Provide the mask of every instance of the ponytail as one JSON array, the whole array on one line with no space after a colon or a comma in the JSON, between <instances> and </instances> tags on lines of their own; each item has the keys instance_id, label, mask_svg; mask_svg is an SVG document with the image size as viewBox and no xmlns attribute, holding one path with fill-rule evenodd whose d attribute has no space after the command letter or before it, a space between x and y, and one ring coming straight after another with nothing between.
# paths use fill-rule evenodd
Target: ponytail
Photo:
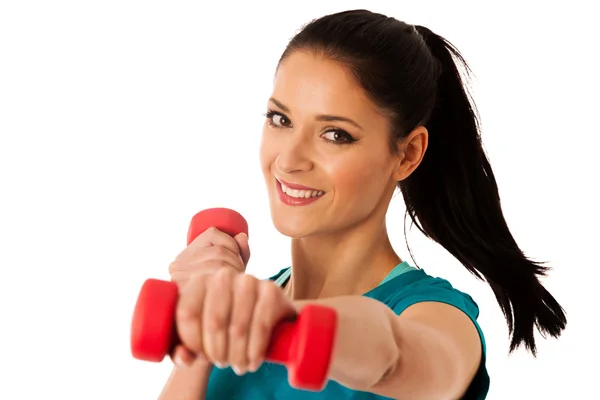
<instances>
[{"instance_id":1,"label":"ponytail","mask_svg":"<svg viewBox=\"0 0 600 400\"><path fill-rule=\"evenodd\" d=\"M384 15L364 10L350 10L322 17L307 24L289 43L280 60L299 50L311 50L345 65L370 99L390 116L390 151L396 151L398 142L417 126L425 125L429 132L428 147L420 164L409 176L398 184L407 206L407 214L420 231L441 245L463 264L473 275L489 283L505 316L511 337L510 352L523 344L535 355L534 327L544 334L557 337L566 326L565 312L538 279L546 273L547 267L527 259L512 236L503 215L496 181L480 140L478 120L454 59L469 72L468 66L459 53L449 42L421 26L413 26Z\"/></svg>"},{"instance_id":2,"label":"ponytail","mask_svg":"<svg viewBox=\"0 0 600 400\"><path fill-rule=\"evenodd\" d=\"M468 66L460 54L449 42L422 26L415 26L438 65L437 98L432 112L425 125L429 132L428 148L420 165L408 178L399 184L407 206L407 214L420 231L441 245L455 257L475 276L489 283L506 319L511 338L510 353L522 344L536 356L534 326L542 333L557 337L566 326L566 318L564 310L551 294L540 284L539 277L545 275L547 267L527 259L515 241L503 216L497 184L489 162L483 149L479 132L478 119L462 81L455 59L469 72Z\"/></svg>"}]
</instances>

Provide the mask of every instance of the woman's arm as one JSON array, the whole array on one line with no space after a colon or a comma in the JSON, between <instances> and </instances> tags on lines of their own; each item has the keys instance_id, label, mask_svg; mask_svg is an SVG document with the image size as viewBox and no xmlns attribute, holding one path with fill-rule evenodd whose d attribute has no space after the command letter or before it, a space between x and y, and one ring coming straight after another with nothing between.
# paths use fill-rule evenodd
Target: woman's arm
<instances>
[{"instance_id":1,"label":"woman's arm","mask_svg":"<svg viewBox=\"0 0 600 400\"><path fill-rule=\"evenodd\" d=\"M164 387L158 399L159 400L205 400L206 392L212 365L203 359L195 359L190 366L181 367L175 366Z\"/></svg>"},{"instance_id":2,"label":"woman's arm","mask_svg":"<svg viewBox=\"0 0 600 400\"><path fill-rule=\"evenodd\" d=\"M339 326L329 378L351 389L365 391L392 398L431 399L459 399L468 388L479 367L482 355L481 340L475 326L469 317L459 309L443 303L431 302L418 303L408 308L399 316L383 303L363 296L347 296L335 298L295 302L299 310L308 303L328 305L338 310Z\"/></svg>"}]
</instances>

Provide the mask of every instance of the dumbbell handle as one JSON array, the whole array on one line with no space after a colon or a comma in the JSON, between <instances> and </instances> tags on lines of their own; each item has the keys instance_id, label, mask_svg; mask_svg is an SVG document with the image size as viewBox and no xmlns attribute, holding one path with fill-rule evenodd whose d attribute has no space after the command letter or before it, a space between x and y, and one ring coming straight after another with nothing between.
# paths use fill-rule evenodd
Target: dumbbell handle
<instances>
[{"instance_id":1,"label":"dumbbell handle","mask_svg":"<svg viewBox=\"0 0 600 400\"><path fill-rule=\"evenodd\" d=\"M324 388L330 363L337 325L337 316L335 311L329 307L314 305L306 305L294 321L281 321L272 332L271 340L266 357L266 361L285 365L288 370L288 379L291 386L306 390L319 391ZM139 360L159 362L180 342L177 334L175 322L175 310L178 298L178 288L174 282L152 279L148 279L142 287L135 308L131 334L131 347L133 356ZM188 234L188 244L211 225L233 236L240 232L247 232L247 226L244 219L234 211L226 209L209 209L196 214L192 220Z\"/></svg>"}]
</instances>

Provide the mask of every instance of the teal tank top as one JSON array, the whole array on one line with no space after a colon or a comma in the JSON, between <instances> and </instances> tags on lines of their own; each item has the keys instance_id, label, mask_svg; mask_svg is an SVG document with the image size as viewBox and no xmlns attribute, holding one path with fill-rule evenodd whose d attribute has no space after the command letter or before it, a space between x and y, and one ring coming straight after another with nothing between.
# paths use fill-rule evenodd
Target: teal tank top
<instances>
[{"instance_id":1,"label":"teal tank top","mask_svg":"<svg viewBox=\"0 0 600 400\"><path fill-rule=\"evenodd\" d=\"M398 315L407 308L415 303L435 301L449 304L458 308L471 318L477 329L481 339L483 354L481 365L463 400L482 400L486 398L489 389L490 381L485 364L486 354L486 345L483 333L477 321L479 310L477 305L469 295L456 289L446 280L429 276L421 269L417 269L404 262L394 268L378 286L363 295L377 300L387 305ZM209 378L206 400L263 400L267 399L282 400L390 400L389 398L366 392L352 390L333 381L329 381L323 391L319 392L306 391L293 388L288 384L287 371L285 366L264 362L256 372L238 376L229 367L221 369L214 367ZM282 287L291 276L291 267L283 269L269 279Z\"/></svg>"}]
</instances>

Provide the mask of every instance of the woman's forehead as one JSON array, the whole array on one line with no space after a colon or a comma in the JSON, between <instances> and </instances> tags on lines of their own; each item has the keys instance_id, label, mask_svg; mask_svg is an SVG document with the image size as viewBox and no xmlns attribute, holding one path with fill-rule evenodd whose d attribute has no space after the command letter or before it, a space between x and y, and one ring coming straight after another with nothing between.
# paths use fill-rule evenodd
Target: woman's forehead
<instances>
[{"instance_id":1,"label":"woman's forehead","mask_svg":"<svg viewBox=\"0 0 600 400\"><path fill-rule=\"evenodd\" d=\"M330 113L334 114L347 113L358 114L366 118L370 117L377 111L363 90L354 78L350 70L341 64L314 53L302 52L294 52L282 61L277 71L274 82L273 98L274 97L293 111L306 112Z\"/></svg>"}]
</instances>

